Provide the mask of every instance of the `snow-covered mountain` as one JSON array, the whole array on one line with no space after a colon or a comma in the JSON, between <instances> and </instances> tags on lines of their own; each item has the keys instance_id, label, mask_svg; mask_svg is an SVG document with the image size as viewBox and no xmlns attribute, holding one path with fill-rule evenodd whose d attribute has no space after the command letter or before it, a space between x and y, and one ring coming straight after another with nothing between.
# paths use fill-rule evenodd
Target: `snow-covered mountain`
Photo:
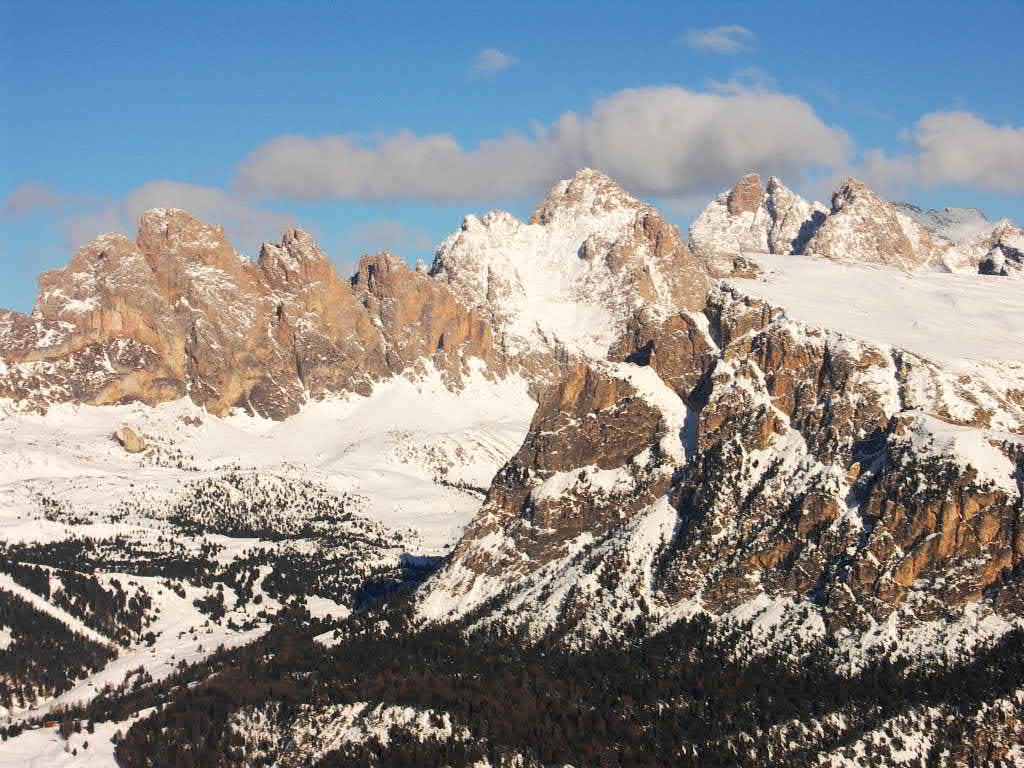
<instances>
[{"instance_id":1,"label":"snow-covered mountain","mask_svg":"<svg viewBox=\"0 0 1024 768\"><path fill-rule=\"evenodd\" d=\"M778 180L749 175L709 204L685 236L606 175L587 169L555 186L528 223L500 211L469 217L438 249L430 271L413 271L391 253L367 256L351 279L341 278L309 235L294 229L249 262L217 230L176 209L147 211L135 239L106 234L79 250L66 268L44 274L32 314L0 313L0 598L0 703L14 723L65 707L100 724L102 756L76 736L31 729L0 746L0 759L76 745L68 764L111 765L115 722L124 732L116 756L124 766L213 755L234 765L372 764L547 765L598 761L583 733L606 733L601 749L633 741L658 764L732 759L736 764L850 765L885 754L896 764L1024 762L1024 688L1018 649L1024 622L1024 299L1013 276L1024 261L1020 229L960 211L928 212L885 201L855 179L841 186L829 207L805 201ZM568 718L546 709L520 731L517 719L540 690L553 702L605 700ZM756 677L759 664L801 694L775 698ZM607 659L648 665L619 681ZM956 695L935 693L964 678L985 682ZM851 694L831 699L823 675Z\"/></svg>"}]
</instances>

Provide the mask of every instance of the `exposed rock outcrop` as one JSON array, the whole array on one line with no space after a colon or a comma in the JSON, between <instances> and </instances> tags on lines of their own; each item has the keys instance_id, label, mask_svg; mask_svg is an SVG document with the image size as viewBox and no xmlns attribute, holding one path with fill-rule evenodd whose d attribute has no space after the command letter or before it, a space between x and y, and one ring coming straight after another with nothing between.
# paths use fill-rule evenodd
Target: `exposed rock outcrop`
<instances>
[{"instance_id":1,"label":"exposed rock outcrop","mask_svg":"<svg viewBox=\"0 0 1024 768\"><path fill-rule=\"evenodd\" d=\"M492 322L502 349L525 360L560 352L602 358L631 315L642 308L666 314L682 309L700 309L710 284L706 270L692 254L676 228L661 218L655 209L631 197L615 181L596 171L585 169L554 187L527 225L502 211L467 217L460 230L439 247L431 273L448 284L461 299ZM544 363L526 363L538 367Z\"/></svg>"},{"instance_id":2,"label":"exposed rock outcrop","mask_svg":"<svg viewBox=\"0 0 1024 768\"><path fill-rule=\"evenodd\" d=\"M114 432L113 437L116 442L128 453L139 453L145 450L147 446L146 441L132 429L126 426L122 426Z\"/></svg>"},{"instance_id":3,"label":"exposed rock outcrop","mask_svg":"<svg viewBox=\"0 0 1024 768\"><path fill-rule=\"evenodd\" d=\"M220 231L172 208L145 212L136 239L106 234L78 251L67 267L43 274L34 314L0 313L0 395L41 409L55 402L152 404L187 396L216 415L237 407L278 419L295 413L307 399L347 392L365 393L388 376L435 367L453 389L473 367L495 377L518 373L530 380L539 405L524 443L493 480L480 511L444 568L423 593L421 615L437 618L478 610L536 633L554 629L582 642L613 635L639 619L666 623L702 610L725 622L775 609L780 622L810 622L810 635L849 650L885 622L959 621L967 607L1010 618L1022 615L1021 461L1024 456L1024 373L1014 361L1001 370L977 359L962 367L792 320L782 308L742 293L739 280L714 282L708 272L755 274L757 264L739 255L747 249L861 262L902 270L937 269L1010 273L1022 256L1020 230L1002 223L965 251L852 179L837 192L830 211L808 203L778 182L749 175L714 201L691 228L691 248L673 226L602 173L586 169L554 187L527 224L502 211L470 218L440 247L429 274L386 252L365 256L351 280L340 277L309 234L291 229L252 261L239 257Z\"/></svg>"},{"instance_id":4,"label":"exposed rock outcrop","mask_svg":"<svg viewBox=\"0 0 1024 768\"><path fill-rule=\"evenodd\" d=\"M642 309L668 315L681 309L700 309L711 282L674 227L605 175L586 169L555 187L527 225L500 211L472 218L439 249L431 274L409 269L401 258L385 253L364 257L351 281L341 278L310 235L294 228L278 243L265 243L255 262L238 255L220 230L176 209L153 209L143 214L136 241L119 234L104 235L79 250L67 266L41 276L39 300L31 317L9 312L0 317L0 349L6 367L0 372L0 394L40 408L60 400L102 404L136 400L152 404L186 396L218 415L236 406L277 419L293 414L307 398L342 392L367 393L375 381L432 363L454 387L476 358L491 376L503 376L512 368L541 387L555 383L576 358L603 357L633 313Z\"/></svg>"},{"instance_id":5,"label":"exposed rock outcrop","mask_svg":"<svg viewBox=\"0 0 1024 768\"><path fill-rule=\"evenodd\" d=\"M843 261L880 264L910 271L923 268L949 270L963 267L965 258L949 241L934 235L891 203L886 202L861 182L852 178L847 180L833 196L831 211L803 248L805 253Z\"/></svg>"},{"instance_id":6,"label":"exposed rock outcrop","mask_svg":"<svg viewBox=\"0 0 1024 768\"><path fill-rule=\"evenodd\" d=\"M1004 219L995 225L991 232L975 241L972 246L978 259L978 271L983 274L1024 278L1024 231Z\"/></svg>"},{"instance_id":7,"label":"exposed rock outcrop","mask_svg":"<svg viewBox=\"0 0 1024 768\"><path fill-rule=\"evenodd\" d=\"M839 261L878 264L908 271L925 270L1015 276L1024 275L1024 234L1006 220L993 224L977 209L924 210L906 203L888 203L857 179L848 179L833 195L831 208L804 200L772 176L763 189L758 174L749 174L740 179L734 188L717 196L690 226L689 245L716 276L735 274L735 259L745 252L821 256Z\"/></svg>"}]
</instances>

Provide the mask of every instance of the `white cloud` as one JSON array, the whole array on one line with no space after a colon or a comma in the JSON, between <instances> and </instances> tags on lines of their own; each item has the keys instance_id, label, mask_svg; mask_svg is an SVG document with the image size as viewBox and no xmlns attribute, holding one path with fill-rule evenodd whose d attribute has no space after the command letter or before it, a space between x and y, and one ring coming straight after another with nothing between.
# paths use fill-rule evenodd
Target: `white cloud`
<instances>
[{"instance_id":1,"label":"white cloud","mask_svg":"<svg viewBox=\"0 0 1024 768\"><path fill-rule=\"evenodd\" d=\"M924 183L932 185L956 184L1003 192L1018 193L1024 192L1024 127L993 125L968 112L931 113L918 121L913 139L920 152L918 163Z\"/></svg>"},{"instance_id":2,"label":"white cloud","mask_svg":"<svg viewBox=\"0 0 1024 768\"><path fill-rule=\"evenodd\" d=\"M205 223L223 226L229 238L243 252L254 253L263 240L278 239L283 231L295 223L290 215L254 206L220 189L167 180L154 180L139 186L120 199L69 218L61 223L70 246L78 246L103 232L118 231L134 236L142 211L157 207L176 207L187 211Z\"/></svg>"},{"instance_id":3,"label":"white cloud","mask_svg":"<svg viewBox=\"0 0 1024 768\"><path fill-rule=\"evenodd\" d=\"M486 75L492 75L507 69L517 63L517 59L507 53L495 48L488 48L479 52L472 66L473 71L479 74Z\"/></svg>"},{"instance_id":4,"label":"white cloud","mask_svg":"<svg viewBox=\"0 0 1024 768\"><path fill-rule=\"evenodd\" d=\"M692 49L722 54L733 54L751 50L751 45L756 36L751 30L740 25L723 25L717 27L702 29L694 28L690 29L684 34L683 39Z\"/></svg>"},{"instance_id":5,"label":"white cloud","mask_svg":"<svg viewBox=\"0 0 1024 768\"><path fill-rule=\"evenodd\" d=\"M281 136L256 149L242 162L235 184L243 194L303 200L338 198L449 201L485 201L543 193L551 184L584 166L596 167L618 179L633 193L644 196L682 197L700 191L717 191L751 168L795 179L806 170L845 164L850 145L844 131L825 124L807 103L791 95L738 88L728 93L705 93L667 86L623 90L594 102L589 115L566 112L551 125L537 127L532 135L506 134L467 150L448 134L417 135L407 131L374 140L352 134L321 137Z\"/></svg>"},{"instance_id":6,"label":"white cloud","mask_svg":"<svg viewBox=\"0 0 1024 768\"><path fill-rule=\"evenodd\" d=\"M433 240L426 230L408 226L400 222L391 220L377 220L356 225L349 231L349 239L357 247L371 251L387 250L397 252L401 252L405 250L428 251L433 248Z\"/></svg>"},{"instance_id":7,"label":"white cloud","mask_svg":"<svg viewBox=\"0 0 1024 768\"><path fill-rule=\"evenodd\" d=\"M862 173L869 182L883 189L896 190L915 185L930 187L951 186L971 187L979 190L1015 194L1024 193L1024 127L994 125L969 112L962 111L932 112L918 120L908 138L912 149L909 153L893 156L877 149L866 153Z\"/></svg>"}]
</instances>

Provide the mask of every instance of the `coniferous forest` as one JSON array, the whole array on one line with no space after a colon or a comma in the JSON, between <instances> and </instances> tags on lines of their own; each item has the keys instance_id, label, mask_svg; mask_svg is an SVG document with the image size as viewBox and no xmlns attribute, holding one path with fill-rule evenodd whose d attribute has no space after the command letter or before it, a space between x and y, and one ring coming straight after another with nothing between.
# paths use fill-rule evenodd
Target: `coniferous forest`
<instances>
[{"instance_id":1,"label":"coniferous forest","mask_svg":"<svg viewBox=\"0 0 1024 768\"><path fill-rule=\"evenodd\" d=\"M699 618L651 635L640 621L623 648L597 647L583 653L567 653L556 636L534 644L497 627L468 634L457 624L415 630L408 626L407 592L380 606L352 615L342 626L344 641L334 650L312 640L323 626L298 609L282 614L278 628L248 647L219 653L159 683L113 691L65 717L89 722L124 718L149 706L154 712L127 729L116 748L117 761L124 768L284 765L289 732L299 720L330 726L332 708L367 701L447 714L460 737L441 737L394 727L384 739L372 736L319 754L315 764L324 768L367 766L449 766L578 765L607 767L816 765L823 751L847 753L862 765L888 765L904 739L891 723L909 715L932 737L928 765L945 765L953 754L970 766L1000 765L995 745L986 737L985 702L1010 693L1024 676L1024 633L1014 632L964 666L951 663L913 671L883 660L849 679L812 654L798 661L768 657L738 662L728 654L735 638L710 639L708 624ZM861 735L880 730L892 735L856 756L851 746ZM240 714L262 712L260 729L238 727Z\"/></svg>"}]
</instances>

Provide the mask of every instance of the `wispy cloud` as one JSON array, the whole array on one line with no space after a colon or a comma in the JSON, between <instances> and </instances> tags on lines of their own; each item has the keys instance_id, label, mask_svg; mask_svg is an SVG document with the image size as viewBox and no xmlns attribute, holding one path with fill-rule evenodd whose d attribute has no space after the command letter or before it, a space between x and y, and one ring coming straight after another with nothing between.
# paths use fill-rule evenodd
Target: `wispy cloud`
<instances>
[{"instance_id":1,"label":"wispy cloud","mask_svg":"<svg viewBox=\"0 0 1024 768\"><path fill-rule=\"evenodd\" d=\"M634 193L646 196L678 197L701 191L716 191L750 168L794 179L810 168L832 168L848 162L849 141L844 131L824 123L807 103L792 95L737 88L728 93L697 92L677 87L654 87L623 90L593 103L589 114L565 113L551 125L537 127L532 135L507 134L466 149L450 134L417 135L408 131L381 138L344 135L317 137L281 136L256 149L242 162L234 186L244 196L308 200L342 198L370 200L399 199L469 202L536 195L583 166L595 167L619 179Z\"/></svg>"},{"instance_id":2,"label":"wispy cloud","mask_svg":"<svg viewBox=\"0 0 1024 768\"><path fill-rule=\"evenodd\" d=\"M489 76L505 70L516 64L518 60L511 55L496 48L487 48L478 53L472 65L472 71L480 75Z\"/></svg>"},{"instance_id":3,"label":"wispy cloud","mask_svg":"<svg viewBox=\"0 0 1024 768\"><path fill-rule=\"evenodd\" d=\"M691 28L683 35L682 40L693 49L708 52L720 54L734 54L751 50L756 35L749 29L740 25L724 25L705 29Z\"/></svg>"},{"instance_id":4,"label":"wispy cloud","mask_svg":"<svg viewBox=\"0 0 1024 768\"><path fill-rule=\"evenodd\" d=\"M758 67L746 67L735 71L727 80L711 80L708 84L708 89L716 93L728 95L734 95L745 92L769 92L778 90L778 83L769 73Z\"/></svg>"},{"instance_id":5,"label":"wispy cloud","mask_svg":"<svg viewBox=\"0 0 1024 768\"><path fill-rule=\"evenodd\" d=\"M71 200L70 196L63 194L46 184L34 182L27 182L20 185L10 192L0 205L0 212L4 218L18 218L46 211L53 211L68 205Z\"/></svg>"}]
</instances>

